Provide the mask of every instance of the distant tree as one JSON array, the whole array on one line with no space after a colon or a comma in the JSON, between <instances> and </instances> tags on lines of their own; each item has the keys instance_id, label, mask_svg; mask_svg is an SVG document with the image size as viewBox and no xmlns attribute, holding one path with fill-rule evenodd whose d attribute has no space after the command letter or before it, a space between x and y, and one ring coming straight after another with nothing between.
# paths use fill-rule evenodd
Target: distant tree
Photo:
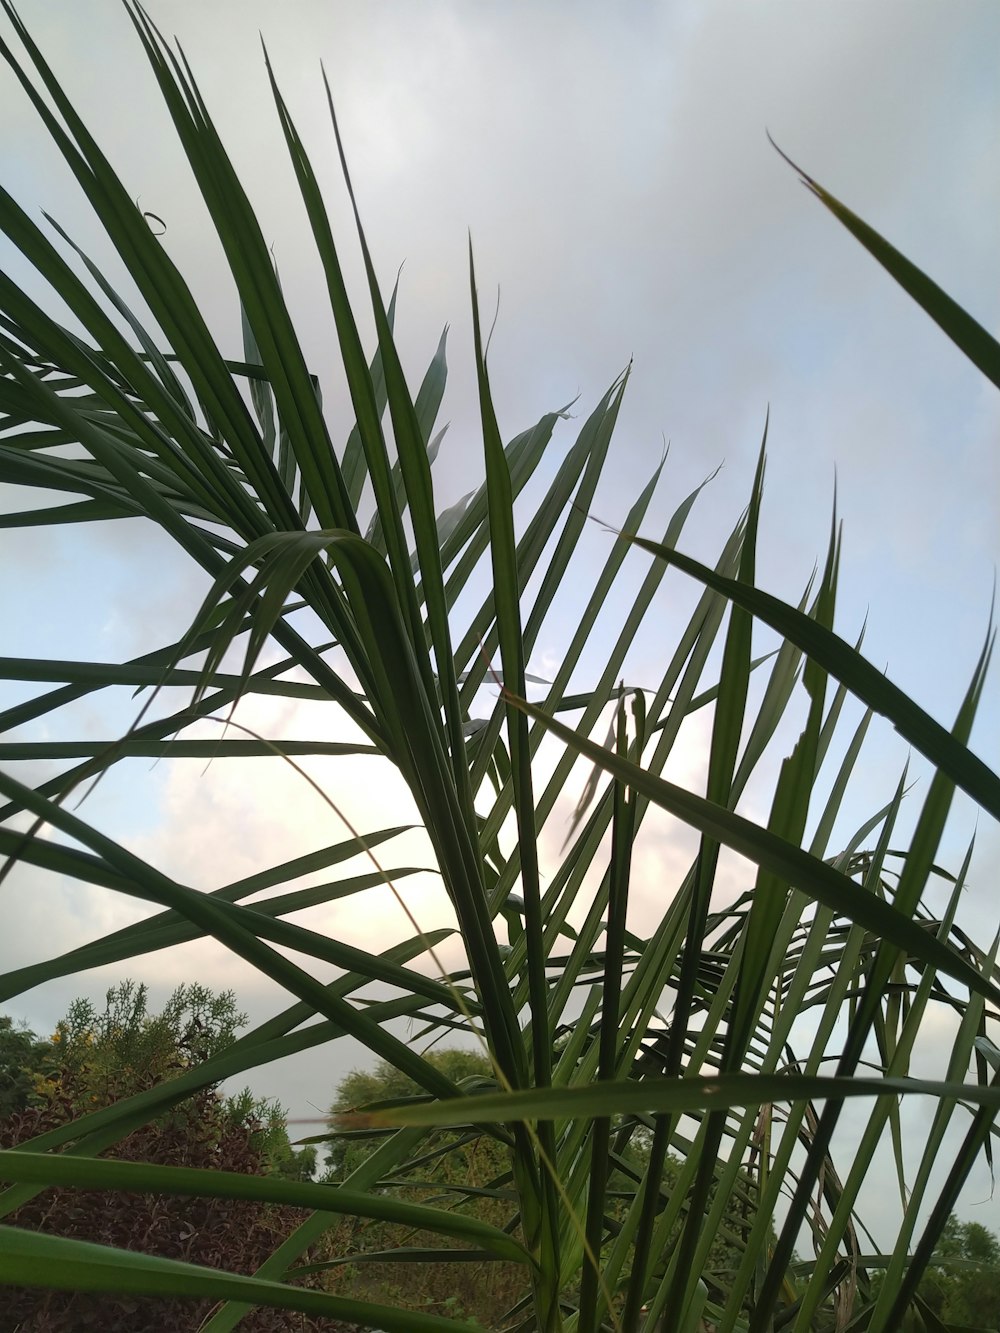
<instances>
[{"instance_id":1,"label":"distant tree","mask_svg":"<svg viewBox=\"0 0 1000 1333\"><path fill-rule=\"evenodd\" d=\"M16 1026L9 1016L0 1015L0 1121L28 1106L35 1092L36 1080L48 1047L48 1043L40 1042L32 1032L23 1026Z\"/></svg>"},{"instance_id":2,"label":"distant tree","mask_svg":"<svg viewBox=\"0 0 1000 1333\"><path fill-rule=\"evenodd\" d=\"M179 986L159 1014L148 1013L146 987L127 981L108 991L103 1011L84 999L75 1001L46 1042L0 1018L0 1064L8 1109L0 1118L0 1147L13 1148L80 1115L168 1080L230 1045L247 1017L237 1010L232 993L215 994L201 985ZM247 1202L55 1188L41 1193L3 1220L15 1225L251 1274L304 1216L297 1209ZM247 1090L227 1100L208 1087L122 1140L107 1155L118 1159L309 1179L315 1168L315 1150L296 1153L289 1142L282 1109L276 1102L255 1097ZM4 1293L0 1332L64 1333L90 1326L112 1333L129 1333L146 1328L168 1333L196 1328L212 1303L8 1288ZM286 1313L258 1310L240 1325L257 1333L278 1333L288 1327ZM296 1328L315 1327L305 1319Z\"/></svg>"},{"instance_id":3,"label":"distant tree","mask_svg":"<svg viewBox=\"0 0 1000 1333\"><path fill-rule=\"evenodd\" d=\"M1000 1240L979 1222L963 1222L951 1216L935 1249L934 1262L920 1285L920 1294L938 1317L945 1323L984 1329L1000 1329Z\"/></svg>"},{"instance_id":4,"label":"distant tree","mask_svg":"<svg viewBox=\"0 0 1000 1333\"><path fill-rule=\"evenodd\" d=\"M732 1191L721 1224L713 1239L702 1276L711 1291L722 1293L726 1291L742 1261L744 1252L743 1240L754 1220L753 1189L741 1175ZM610 1183L611 1189L621 1189L627 1198L613 1214L620 1221L635 1188L647 1171L652 1135L645 1125L629 1117L621 1120L616 1144L618 1165L612 1171ZM683 1164L679 1158L668 1153L664 1161L660 1182L663 1195L668 1198L677 1187ZM668 1239L664 1250L662 1268L666 1271L687 1216L686 1208L681 1211L678 1226ZM774 1244L776 1236L772 1226L769 1230L769 1243ZM709 1197L714 1200L714 1186Z\"/></svg>"},{"instance_id":5,"label":"distant tree","mask_svg":"<svg viewBox=\"0 0 1000 1333\"><path fill-rule=\"evenodd\" d=\"M371 1070L354 1070L344 1077L338 1087L330 1112L332 1118L345 1112L379 1103L422 1095L424 1090L386 1061L381 1061ZM458 1085L466 1080L475 1080L487 1084L494 1084L492 1067L487 1056L478 1051L466 1048L446 1048L426 1053L427 1060ZM371 1133L337 1132L327 1147L327 1179L340 1180L372 1151L373 1139Z\"/></svg>"},{"instance_id":6,"label":"distant tree","mask_svg":"<svg viewBox=\"0 0 1000 1333\"><path fill-rule=\"evenodd\" d=\"M232 991L217 994L198 983L178 986L157 1015L148 1012L148 987L127 980L108 990L103 1011L86 999L76 999L49 1039L40 1041L26 1029L14 1029L10 1018L0 1017L0 1070L6 1074L0 1085L0 1108L4 1107L3 1089L10 1082L10 1110L22 1110L28 1105L60 1104L67 1113L81 1114L161 1083L208 1059L231 1044L248 1017L237 1009ZM270 1173L297 1179L311 1179L316 1169L315 1148L295 1152L288 1139L283 1108L273 1099L257 1098L247 1089L221 1103L221 1112L233 1126L246 1128L269 1165ZM193 1102L170 1112L171 1117L183 1116L193 1109Z\"/></svg>"},{"instance_id":7,"label":"distant tree","mask_svg":"<svg viewBox=\"0 0 1000 1333\"><path fill-rule=\"evenodd\" d=\"M317 1152L314 1146L308 1145L296 1150L291 1143L287 1132L284 1109L273 1099L255 1098L248 1088L225 1101L224 1113L236 1125L252 1127L253 1143L267 1163L267 1173L291 1180L310 1181L316 1176Z\"/></svg>"},{"instance_id":8,"label":"distant tree","mask_svg":"<svg viewBox=\"0 0 1000 1333\"><path fill-rule=\"evenodd\" d=\"M339 1085L330 1115L339 1114L346 1110L380 1101L421 1095L423 1091L410 1078L387 1062L382 1060L371 1070L355 1070L346 1075ZM426 1057L433 1066L455 1082L470 1079L495 1081L490 1060L482 1051L466 1048L443 1048L427 1052Z\"/></svg>"},{"instance_id":9,"label":"distant tree","mask_svg":"<svg viewBox=\"0 0 1000 1333\"><path fill-rule=\"evenodd\" d=\"M939 1243L936 1253L943 1257L950 1252L964 1259L986 1265L997 1266L1000 1262L1000 1240L981 1223L973 1222L958 1223L953 1216L949 1221L942 1239ZM953 1235L958 1245L951 1239Z\"/></svg>"},{"instance_id":10,"label":"distant tree","mask_svg":"<svg viewBox=\"0 0 1000 1333\"><path fill-rule=\"evenodd\" d=\"M372 1258L395 1250L425 1247L432 1251L447 1243L442 1238L385 1223L347 1223L328 1238L329 1256L354 1261L330 1268L327 1280L329 1290L359 1299L386 1300L423 1312L478 1319L485 1327L497 1327L501 1316L527 1292L525 1273L518 1265L485 1261L454 1263L417 1262L403 1263ZM416 1158L385 1181L383 1187L413 1202L433 1202L502 1227L509 1223L515 1210L507 1145L476 1129L441 1130L422 1141ZM384 1102L426 1095L418 1085L383 1061L372 1070L354 1070L341 1081L331 1108L331 1117ZM327 1181L343 1181L379 1144L378 1132L339 1130L334 1119L335 1134L328 1146ZM426 1052L426 1058L457 1084L496 1086L490 1061L483 1053L465 1048L448 1048Z\"/></svg>"},{"instance_id":11,"label":"distant tree","mask_svg":"<svg viewBox=\"0 0 1000 1333\"><path fill-rule=\"evenodd\" d=\"M94 1103L105 1105L173 1077L231 1045L237 1030L246 1023L246 1014L237 1011L232 991L216 994L200 984L181 985L174 991L159 1014L149 1014L147 986L126 980L108 990L103 1011L83 997L74 1001L44 1047L35 1088L37 1096L63 1099L76 1113L91 1109Z\"/></svg>"}]
</instances>

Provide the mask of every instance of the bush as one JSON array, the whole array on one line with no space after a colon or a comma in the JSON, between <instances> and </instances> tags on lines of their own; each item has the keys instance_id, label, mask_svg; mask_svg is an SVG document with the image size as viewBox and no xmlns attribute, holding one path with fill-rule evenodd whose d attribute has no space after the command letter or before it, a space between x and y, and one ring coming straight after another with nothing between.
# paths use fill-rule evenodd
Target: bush
<instances>
[{"instance_id":1,"label":"bush","mask_svg":"<svg viewBox=\"0 0 1000 1333\"><path fill-rule=\"evenodd\" d=\"M72 1121L76 1116L157 1085L231 1043L245 1016L236 1011L231 992L216 996L201 986L178 987L160 1014L146 1013L146 988L127 981L109 991L103 1013L85 1000L76 1000L47 1043L12 1029L9 1018L0 1030L20 1038L7 1046L30 1060L15 1076L19 1104L0 1120L0 1148L15 1148ZM9 1216L11 1225L241 1272L252 1272L303 1218L297 1209L246 1201L56 1188L37 1194ZM106 1155L120 1160L258 1174L289 1174L298 1158L288 1143L280 1108L244 1093L228 1101L208 1087L122 1139ZM90 1326L113 1333L131 1333L144 1328L188 1333L208 1312L213 1302L10 1288L4 1294L2 1333L64 1333ZM263 1333L289 1329L288 1315L259 1310L245 1326Z\"/></svg>"},{"instance_id":2,"label":"bush","mask_svg":"<svg viewBox=\"0 0 1000 1333\"><path fill-rule=\"evenodd\" d=\"M500 1327L504 1314L531 1291L523 1266L492 1261L441 1263L438 1238L430 1233L387 1223L359 1220L343 1224L323 1240L322 1251L334 1263L325 1273L325 1284L330 1293L373 1302L388 1300L403 1309L476 1320L486 1328ZM474 1129L434 1133L421 1143L418 1154L380 1183L380 1190L415 1203L433 1204L502 1228L516 1222L509 1149L494 1137ZM420 1094L418 1085L384 1060L372 1070L354 1070L341 1081L330 1113L333 1117L362 1106L411 1098ZM430 1050L425 1057L431 1065L465 1088L495 1086L489 1059L479 1052L462 1048ZM347 1131L329 1140L327 1180L343 1183L369 1156L379 1141L367 1134ZM372 1256L397 1254L397 1258L380 1261ZM423 1249L428 1261L419 1260Z\"/></svg>"}]
</instances>

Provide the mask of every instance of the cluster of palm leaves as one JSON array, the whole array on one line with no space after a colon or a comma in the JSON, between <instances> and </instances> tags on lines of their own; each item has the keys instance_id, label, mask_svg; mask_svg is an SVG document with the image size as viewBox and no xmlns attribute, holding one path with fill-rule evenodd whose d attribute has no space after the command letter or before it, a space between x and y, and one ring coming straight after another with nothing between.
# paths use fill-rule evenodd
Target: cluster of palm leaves
<instances>
[{"instance_id":1,"label":"cluster of palm leaves","mask_svg":"<svg viewBox=\"0 0 1000 1333\"><path fill-rule=\"evenodd\" d=\"M743 1330L898 1329L905 1315L936 1325L915 1289L962 1184L993 1134L1000 1055L987 1034L1000 994L995 952L975 945L953 921L968 864L938 869L938 848L956 788L1000 815L1000 779L966 747L990 659L988 641L951 729L937 722L833 630L839 547L835 528L821 575L795 608L754 587L763 451L747 509L713 568L679 553L694 494L678 508L659 543L639 537L659 469L615 536L572 640L537 703L527 702L526 663L573 569L628 378L618 378L583 423L547 487L535 474L561 416L554 412L505 444L496 420L471 278L485 481L470 497L440 513L434 495L435 424L446 381L443 342L413 396L393 344L393 318L357 222L378 346L366 356L314 170L269 66L270 86L322 268L355 422L345 445L334 440L261 231L187 65L134 4L129 11L225 253L243 307L243 359L230 360L209 332L202 309L9 4L3 6L27 56L0 49L80 184L153 318L147 328L57 223L45 230L0 190L2 231L70 310L79 332L62 325L8 276L0 274L0 481L68 494L69 503L8 516L8 525L142 518L161 527L214 581L186 636L122 664L0 658L2 678L53 686L0 715L4 732L55 716L96 692L144 687L144 704L127 734L112 743L8 740L2 758L75 761L34 787L1 772L3 856L155 907L135 925L0 977L5 1001L48 980L210 936L285 990L289 1005L196 1069L0 1155L0 1214L51 1184L281 1201L309 1209L309 1218L252 1277L2 1227L0 1283L212 1297L220 1303L204 1328L222 1333L258 1304L413 1333L461 1326L443 1317L363 1304L294 1283L302 1258L343 1216L387 1220L441 1239L407 1259L444 1264L471 1255L523 1264L525 1296L505 1325L518 1330ZM382 862L401 828L367 829L208 894L181 884L88 823L70 797L123 758L203 756L284 763L355 752L378 755L399 769L418 809L451 910L377 955L288 920L302 909L394 880ZM413 1079L427 1094L406 1104L363 1110L340 1130L373 1132L372 1150L341 1184L317 1185L103 1160L107 1148L193 1091L348 1035ZM489 1226L459 1207L416 1205L379 1187L411 1170L443 1125L503 1143L511 1168L494 1192L513 1201L508 1227ZM874 714L883 714L934 769L906 847L895 834L906 776L852 836L844 837L841 810ZM290 744L233 726L218 741L192 740L185 729L258 694L334 703L363 740ZM697 851L650 933L636 934L630 869L646 816L658 807L698 833ZM937 287L813 181L806 183L997 385L1000 347ZM623 666L657 589L666 576L696 580L701 596L650 690L621 687ZM895 1245L881 1250L857 1214L859 1190L881 1143L893 1144L903 1219ZM396 1031L403 1018L427 1039L462 1032L489 1052L494 1077L458 1087ZM734 811L791 707L805 693L804 724L776 777L762 824ZM712 719L704 797L662 777L685 719L702 707ZM582 757L593 768L556 869L540 874L538 842ZM939 1083L910 1077L910 1053L936 1006L956 1015L957 1032ZM899 1100L905 1093L934 1098L930 1130L905 1183ZM609 636L605 624L625 555L640 548L650 562L643 587ZM719 898L720 853L730 848L750 866L744 894ZM855 1152L833 1158L846 1098L866 1114ZM363 871L312 888L287 886L356 857ZM762 660L751 654L755 621L777 633L781 647ZM462 967L442 975L435 948L458 932ZM861 723L841 742L838 720L850 695L866 705ZM638 1132L649 1149L642 1172L628 1171L627 1142ZM544 782L535 758L543 741L559 755ZM927 908L933 879L949 890L943 915ZM309 959L337 967L333 983L316 980ZM724 1234L728 1267L709 1257ZM531 515L515 529L514 500Z\"/></svg>"}]
</instances>

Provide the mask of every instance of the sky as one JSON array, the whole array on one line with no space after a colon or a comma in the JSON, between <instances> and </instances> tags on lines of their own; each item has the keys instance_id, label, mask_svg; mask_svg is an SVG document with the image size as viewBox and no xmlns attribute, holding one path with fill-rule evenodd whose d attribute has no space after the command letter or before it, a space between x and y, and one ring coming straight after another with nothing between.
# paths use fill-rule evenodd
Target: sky
<instances>
[{"instance_id":1,"label":"sky","mask_svg":"<svg viewBox=\"0 0 1000 1333\"><path fill-rule=\"evenodd\" d=\"M656 537L679 500L722 464L702 498L682 549L712 561L744 506L768 413L768 467L758 568L760 586L795 601L826 547L834 495L845 535L837 629L853 639L866 621L865 653L942 722L950 725L983 642L1000 548L1000 414L996 392L814 199L766 137L893 242L996 335L1000 330L995 220L1000 213L999 9L992 3L643 4L349 3L148 0L150 18L179 39L260 218L332 419L349 429L330 326L315 299L317 273L267 85L260 36L326 189L335 226L350 225L325 109L320 60L329 78L370 246L386 288L403 264L396 331L405 367L416 381L449 323L448 432L435 473L441 507L478 485L482 469L471 346L466 245L471 234L483 310L498 309L490 373L504 438L580 396L558 437L565 445L609 384L631 362L631 376L595 514L619 521L670 443L669 463L646 531ZM48 533L0 530L4 654L122 660L183 633L206 583L162 538L130 522ZM220 344L241 355L234 291L125 12L114 0L25 0L18 10L139 204L165 220L164 242L204 304ZM331 815L276 766L132 762L104 782L87 815L182 881L212 888L300 850ZM101 262L112 283L125 280L18 85L0 72L2 182L33 215L46 208ZM0 946L0 967L13 967L118 926L131 910L104 895L36 888L27 874ZM154 999L186 979L232 987L255 1021L271 1013L276 997L208 943L146 960ZM978 847L961 920L984 941L995 933L998 832L959 798L950 848L956 862L975 831ZM258 1075L256 1090L279 1097L295 1118L319 1113L362 1052L349 1049ZM23 996L18 1014L45 1032L80 991L100 997L114 974L77 976ZM858 783L857 823L889 797L906 753L887 739ZM972 744L989 763L1000 762L1000 710L994 670ZM252 720L285 736L332 725L303 711L268 705ZM331 908L325 926L364 943L395 909L388 899L361 922ZM1000 1231L1000 1204L981 1175L963 1198L964 1213ZM686 867L686 849L653 828L647 877ZM341 771L327 780L354 819L382 819ZM671 777L696 783L706 734L695 727ZM76 715L77 734L104 735L116 714L96 700ZM647 641L631 663L638 682L654 679L666 634ZM530 664L544 676L559 658L559 621ZM0 261L35 294L43 290L11 250ZM380 781L379 798L407 819L407 796ZM609 540L594 526L581 557L597 564ZM0 505L17 510L25 500L5 487ZM8 685L0 703L32 692Z\"/></svg>"}]
</instances>

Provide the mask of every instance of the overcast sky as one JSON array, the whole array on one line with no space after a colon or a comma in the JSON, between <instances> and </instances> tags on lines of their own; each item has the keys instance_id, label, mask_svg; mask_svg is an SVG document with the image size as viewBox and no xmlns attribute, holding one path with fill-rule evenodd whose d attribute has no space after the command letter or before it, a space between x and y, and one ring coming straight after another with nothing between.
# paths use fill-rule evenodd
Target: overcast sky
<instances>
[{"instance_id":1,"label":"overcast sky","mask_svg":"<svg viewBox=\"0 0 1000 1333\"><path fill-rule=\"evenodd\" d=\"M576 397L584 416L631 358L633 366L613 459L594 512L620 521L670 441L668 469L646 531L657 537L678 500L722 463L683 549L713 560L745 502L767 409L771 434L758 581L794 600L826 547L835 478L845 541L837 628L851 639L868 616L865 653L942 722L950 725L982 643L1000 548L998 395L801 185L764 133L923 268L992 332L1000 332L996 221L1000 213L1000 9L993 3L542 4L148 0L152 20L179 38L258 213L334 423L349 428L329 320L315 302L317 273L267 85L259 34L327 189L335 224L346 226L318 62L329 74L368 237L386 288L403 265L396 329L406 367L416 382L450 322L448 433L435 474L442 507L478 483L482 467L474 401L466 249L471 230L483 307L500 303L490 371L505 438ZM2 619L5 654L121 660L178 636L187 626L205 581L158 536L127 522L42 536L37 530L0 533ZM116 0L25 0L18 9L138 202L165 220L164 243L182 268L228 354L241 356L235 295L130 24ZM315 810L288 773L184 762L118 767L86 813L184 882L210 888L315 845ZM47 209L120 280L120 271L13 77L0 73L1 178L28 210ZM6 920L0 966L15 966L120 925L131 909L104 896L35 885L23 871L19 918ZM257 1020L276 1002L241 968L206 945L142 963L159 1000L181 979L232 985ZM303 1117L328 1104L337 1078L361 1057L353 1050L259 1075L255 1084ZM996 931L997 828L982 824L963 920L985 942ZM91 974L33 992L17 1012L46 1031L81 990L100 996L114 976ZM891 795L906 751L887 746L859 783L857 823ZM993 766L1000 756L996 671L972 743ZM1000 1201L973 1208L990 1190L985 1173L968 1190L964 1212L1000 1231ZM969 803L958 800L951 846L956 861L976 826ZM254 717L286 737L307 718L275 707ZM660 838L644 856L680 874L686 854ZM78 734L106 735L108 716L97 702L78 715ZM638 682L659 679L656 639L632 663ZM313 919L371 944L364 924L335 914ZM531 665L542 672L559 656L558 623ZM37 294L42 290L6 248L1 262ZM596 529L587 535L587 558L602 559L608 542ZM8 488L0 502L17 509L26 502ZM580 417L556 437L565 448Z\"/></svg>"}]
</instances>

